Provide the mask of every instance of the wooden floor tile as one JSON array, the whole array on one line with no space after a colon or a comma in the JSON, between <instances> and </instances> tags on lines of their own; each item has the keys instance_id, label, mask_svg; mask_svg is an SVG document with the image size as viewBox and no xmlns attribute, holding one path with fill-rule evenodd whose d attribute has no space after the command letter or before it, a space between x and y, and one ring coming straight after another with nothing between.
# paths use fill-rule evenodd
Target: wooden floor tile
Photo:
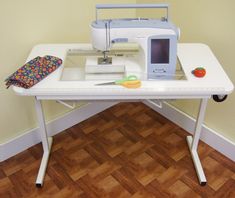
<instances>
[{"instance_id":1,"label":"wooden floor tile","mask_svg":"<svg viewBox=\"0 0 235 198\"><path fill-rule=\"evenodd\" d=\"M43 188L35 188L35 182L42 155L42 149L41 144L36 145L21 153L1 163L0 164L0 197L7 198L33 198L37 197L60 198L76 198L74 197L87 198L117 197L148 198L157 197L161 198L174 197L213 197L220 198L235 197L235 163L213 149L204 143L200 141L198 150L208 181L207 185L203 187L199 185L198 180L188 148L186 141L186 137L188 133L178 126L146 106L142 103L120 103L56 135L53 142L52 151L48 165Z\"/></svg>"},{"instance_id":2,"label":"wooden floor tile","mask_svg":"<svg viewBox=\"0 0 235 198\"><path fill-rule=\"evenodd\" d=\"M179 180L177 180L174 184L169 187L169 190L170 192L178 197L186 198L190 197L191 198L197 198L201 197L192 190L192 189L185 184Z\"/></svg>"}]
</instances>

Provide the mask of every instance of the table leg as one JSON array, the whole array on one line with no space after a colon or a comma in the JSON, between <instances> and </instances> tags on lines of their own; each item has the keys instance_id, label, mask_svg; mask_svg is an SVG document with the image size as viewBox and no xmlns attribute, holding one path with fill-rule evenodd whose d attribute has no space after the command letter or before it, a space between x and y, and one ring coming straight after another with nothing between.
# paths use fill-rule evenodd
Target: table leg
<instances>
[{"instance_id":1,"label":"table leg","mask_svg":"<svg viewBox=\"0 0 235 198\"><path fill-rule=\"evenodd\" d=\"M37 98L35 98L35 103L39 127L41 138L43 149L43 155L38 173L38 175L36 181L36 186L38 187L42 187L44 178L46 171L47 166L49 157L50 156L50 152L53 139L52 138L47 136L47 131L44 116L42 105L40 100L37 100Z\"/></svg>"},{"instance_id":2,"label":"table leg","mask_svg":"<svg viewBox=\"0 0 235 198\"><path fill-rule=\"evenodd\" d=\"M202 127L206 109L208 99L206 98L202 99L201 98L200 106L198 114L196 123L195 130L193 137L191 136L187 136L187 141L191 155L193 160L194 166L196 170L199 181L202 186L206 185L207 181L202 167L201 162L198 155L197 150L198 145L200 137Z\"/></svg>"}]
</instances>

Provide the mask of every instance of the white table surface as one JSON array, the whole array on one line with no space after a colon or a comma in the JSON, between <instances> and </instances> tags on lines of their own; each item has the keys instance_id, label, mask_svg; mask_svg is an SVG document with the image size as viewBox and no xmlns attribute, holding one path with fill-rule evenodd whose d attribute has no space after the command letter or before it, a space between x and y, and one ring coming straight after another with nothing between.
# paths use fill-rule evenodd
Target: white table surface
<instances>
[{"instance_id":1,"label":"white table surface","mask_svg":"<svg viewBox=\"0 0 235 198\"><path fill-rule=\"evenodd\" d=\"M168 80L146 81L142 81L142 85L141 88L135 89L128 89L121 86L94 86L102 81L61 81L60 79L61 73L63 69L63 65L47 77L30 89L26 89L13 86L13 90L19 95L28 96L36 96L42 99L79 99L83 100L128 99L143 99L166 98L198 98L209 97L212 95L225 95L231 93L234 87L232 83L224 71L222 67L208 46L203 44L195 43L180 43L178 46L178 57L188 80ZM26 62L37 56L51 55L59 57L64 61L68 50L71 49L91 49L91 44L42 44L34 47L28 57ZM191 71L200 66L205 68L207 72L206 76L203 78L198 78L192 75Z\"/></svg>"}]
</instances>

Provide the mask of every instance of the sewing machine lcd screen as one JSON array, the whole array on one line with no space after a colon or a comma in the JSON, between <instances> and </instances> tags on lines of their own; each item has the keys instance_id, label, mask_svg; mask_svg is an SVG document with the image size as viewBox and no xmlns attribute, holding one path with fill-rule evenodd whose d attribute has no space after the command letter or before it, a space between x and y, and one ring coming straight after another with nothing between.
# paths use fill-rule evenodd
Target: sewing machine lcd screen
<instances>
[{"instance_id":1,"label":"sewing machine lcd screen","mask_svg":"<svg viewBox=\"0 0 235 198\"><path fill-rule=\"evenodd\" d=\"M157 64L162 63L166 64L169 63L169 46L170 44L169 39L151 39L151 64Z\"/></svg>"}]
</instances>

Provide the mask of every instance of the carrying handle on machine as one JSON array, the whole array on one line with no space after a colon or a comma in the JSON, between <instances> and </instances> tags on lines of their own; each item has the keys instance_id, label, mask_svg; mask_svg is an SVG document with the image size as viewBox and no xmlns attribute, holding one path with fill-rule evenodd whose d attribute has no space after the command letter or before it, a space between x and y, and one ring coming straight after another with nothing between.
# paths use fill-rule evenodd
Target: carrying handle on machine
<instances>
[{"instance_id":1,"label":"carrying handle on machine","mask_svg":"<svg viewBox=\"0 0 235 198\"><path fill-rule=\"evenodd\" d=\"M160 4L97 4L96 7L96 23L98 19L98 10L101 9L130 9L134 8L132 9L141 8L161 8L166 9L166 21L168 21L169 17L169 5L167 4L163 4L164 3Z\"/></svg>"}]
</instances>

